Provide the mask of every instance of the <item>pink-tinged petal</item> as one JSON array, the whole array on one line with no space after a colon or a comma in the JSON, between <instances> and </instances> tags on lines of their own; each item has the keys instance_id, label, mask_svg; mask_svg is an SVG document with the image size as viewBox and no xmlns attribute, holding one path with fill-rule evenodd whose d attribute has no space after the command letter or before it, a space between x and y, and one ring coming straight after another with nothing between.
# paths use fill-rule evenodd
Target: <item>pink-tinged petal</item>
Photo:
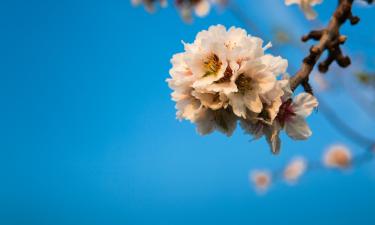
<instances>
[{"instance_id":1,"label":"pink-tinged petal","mask_svg":"<svg viewBox=\"0 0 375 225\"><path fill-rule=\"evenodd\" d=\"M296 116L292 118L287 122L285 124L285 130L288 136L296 140L304 140L308 138L312 135L312 131L310 129L308 125L303 117Z\"/></svg>"},{"instance_id":2,"label":"pink-tinged petal","mask_svg":"<svg viewBox=\"0 0 375 225\"><path fill-rule=\"evenodd\" d=\"M312 113L313 109L317 107L318 106L318 102L316 98L312 95L307 93L302 93L298 95L297 95L293 101L292 105L293 111L295 114L303 117L307 117L308 116Z\"/></svg>"}]
</instances>

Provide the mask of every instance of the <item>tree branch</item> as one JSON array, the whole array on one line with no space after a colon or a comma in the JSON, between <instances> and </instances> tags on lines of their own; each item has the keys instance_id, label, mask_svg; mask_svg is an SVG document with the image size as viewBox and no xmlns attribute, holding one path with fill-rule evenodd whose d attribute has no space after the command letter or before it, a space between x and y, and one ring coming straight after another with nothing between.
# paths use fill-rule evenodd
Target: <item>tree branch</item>
<instances>
[{"instance_id":1,"label":"tree branch","mask_svg":"<svg viewBox=\"0 0 375 225\"><path fill-rule=\"evenodd\" d=\"M306 42L311 39L319 41L320 42L310 48L310 54L304 58L303 63L299 71L290 79L291 87L293 91L300 85L304 87L309 87L308 82L309 76L318 60L325 51L328 51L328 55L327 59L319 64L319 70L322 72L326 72L331 63L335 61L342 67L347 67L350 63L350 58L343 55L339 45L343 44L346 40L346 36L340 35L339 28L349 19L352 25L353 25L359 22L359 17L353 16L351 11L353 0L339 0L338 5L328 25L325 29L312 31L309 34L302 37L302 41ZM304 91L311 92L308 88Z\"/></svg>"}]
</instances>

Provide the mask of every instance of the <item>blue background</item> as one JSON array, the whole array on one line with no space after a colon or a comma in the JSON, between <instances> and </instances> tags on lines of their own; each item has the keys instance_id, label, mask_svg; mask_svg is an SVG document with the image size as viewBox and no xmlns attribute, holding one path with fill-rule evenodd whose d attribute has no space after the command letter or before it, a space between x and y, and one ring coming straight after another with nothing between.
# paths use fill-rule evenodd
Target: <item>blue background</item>
<instances>
[{"instance_id":1,"label":"blue background","mask_svg":"<svg viewBox=\"0 0 375 225\"><path fill-rule=\"evenodd\" d=\"M192 42L197 32L215 24L246 27L228 10L213 10L209 16L202 19L196 18L191 25L184 23L172 6L149 15L142 7L133 8L127 0L90 1L86 0L46 1L2 0L0 6L0 225L23 224L53 225L66 224L125 224L134 225L169 224L173 225L214 224L375 224L375 166L373 162L344 172L332 171L317 171L306 174L296 186L290 186L281 182L274 183L267 195L258 196L248 180L249 171L255 168L279 169L295 155L302 155L311 160L319 160L324 149L333 143L345 143L357 154L364 150L335 131L319 111L308 119L315 134L306 142L294 142L283 136L283 149L279 156L271 155L264 140L253 142L239 128L231 139L217 133L203 137L196 134L194 124L176 121L174 105L170 98L171 91L165 82L171 65L169 61L172 55L183 50L181 40ZM280 27L296 38L320 24L306 21L297 7L285 7L281 0L239 1L239 5L260 30L266 41L271 40L272 28ZM374 9L356 6L354 10L363 19L357 27L345 26L342 31L349 36L345 49L365 58L366 66L373 68L374 58L367 58L374 55ZM322 95L349 125L364 134L374 137L374 124L368 116L358 109L350 98L339 88ZM283 47L277 54L281 53L291 61L290 73L294 72L309 47L307 43L304 50L288 46ZM325 25L337 1L328 1L317 8Z\"/></svg>"}]
</instances>

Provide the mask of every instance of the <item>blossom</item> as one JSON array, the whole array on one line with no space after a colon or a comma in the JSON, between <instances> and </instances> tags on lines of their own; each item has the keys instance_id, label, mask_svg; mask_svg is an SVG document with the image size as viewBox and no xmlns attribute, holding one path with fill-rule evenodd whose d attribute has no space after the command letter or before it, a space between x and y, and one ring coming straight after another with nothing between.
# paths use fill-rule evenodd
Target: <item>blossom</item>
<instances>
[{"instance_id":1,"label":"blossom","mask_svg":"<svg viewBox=\"0 0 375 225\"><path fill-rule=\"evenodd\" d=\"M305 119L308 116L312 113L313 109L318 106L318 102L316 98L312 95L308 93L301 93L294 98L294 100L289 99L282 104L278 113L277 118L278 121L285 130L288 136L296 140L302 140L306 139L312 135L312 132L309 127Z\"/></svg>"},{"instance_id":2,"label":"blossom","mask_svg":"<svg viewBox=\"0 0 375 225\"><path fill-rule=\"evenodd\" d=\"M344 169L350 166L352 158L350 150L345 146L343 145L332 145L325 153L323 159L324 164L328 167Z\"/></svg>"},{"instance_id":3,"label":"blossom","mask_svg":"<svg viewBox=\"0 0 375 225\"><path fill-rule=\"evenodd\" d=\"M287 182L292 183L296 182L299 178L305 171L307 167L307 163L305 159L301 157L296 157L287 165L283 172L283 177Z\"/></svg>"},{"instance_id":4,"label":"blossom","mask_svg":"<svg viewBox=\"0 0 375 225\"><path fill-rule=\"evenodd\" d=\"M193 43L184 43L184 52L176 54L171 58L172 67L170 71L171 78L167 79L169 86L173 91L172 98L176 103L177 118L189 120L197 125L198 133L207 134L217 129L230 136L235 128L239 118L251 120L261 113L264 107L273 106L274 110L271 122L276 116L280 104L274 104L276 98L285 95L284 91L280 86L277 77L286 72L287 60L263 53L270 45L263 46L263 41L259 38L248 35L245 30L233 27L227 30L223 25L217 25L198 33Z\"/></svg>"},{"instance_id":5,"label":"blossom","mask_svg":"<svg viewBox=\"0 0 375 225\"><path fill-rule=\"evenodd\" d=\"M210 11L211 7L211 4L215 2L214 1L206 0L176 0L176 5L180 10L181 15L183 19L187 22L191 22L192 18L192 14L193 12L199 17L203 17L207 15Z\"/></svg>"},{"instance_id":6,"label":"blossom","mask_svg":"<svg viewBox=\"0 0 375 225\"><path fill-rule=\"evenodd\" d=\"M267 171L259 170L255 170L257 171L252 171L250 174L250 178L251 182L255 185L256 190L260 193L263 193L267 191L271 183L271 174Z\"/></svg>"},{"instance_id":7,"label":"blossom","mask_svg":"<svg viewBox=\"0 0 375 225\"><path fill-rule=\"evenodd\" d=\"M307 19L312 20L316 18L317 16L316 12L312 9L312 6L314 6L323 2L323 0L285 0L285 4L288 5L294 4L298 4L301 9L304 13Z\"/></svg>"},{"instance_id":8,"label":"blossom","mask_svg":"<svg viewBox=\"0 0 375 225\"><path fill-rule=\"evenodd\" d=\"M313 109L318 106L318 102L316 98L310 94L306 93L302 93L298 95L293 99L291 98L292 92L289 86L288 77L284 77L284 79L277 81L276 86L269 94L274 95L274 99L268 103L261 113L254 119L250 120L241 120L241 127L248 133L254 136L255 139L265 136L272 152L273 153L279 153L281 142L279 135L280 131L284 129L289 137L296 140L302 140L306 139L312 135L312 132L306 122L305 118L311 114ZM266 94L263 98L267 98Z\"/></svg>"},{"instance_id":9,"label":"blossom","mask_svg":"<svg viewBox=\"0 0 375 225\"><path fill-rule=\"evenodd\" d=\"M131 2L133 6L137 6L141 4L144 4L146 11L150 12L151 13L155 11L155 5L158 1L160 4L160 6L164 8L167 7L168 3L167 0L131 0Z\"/></svg>"}]
</instances>

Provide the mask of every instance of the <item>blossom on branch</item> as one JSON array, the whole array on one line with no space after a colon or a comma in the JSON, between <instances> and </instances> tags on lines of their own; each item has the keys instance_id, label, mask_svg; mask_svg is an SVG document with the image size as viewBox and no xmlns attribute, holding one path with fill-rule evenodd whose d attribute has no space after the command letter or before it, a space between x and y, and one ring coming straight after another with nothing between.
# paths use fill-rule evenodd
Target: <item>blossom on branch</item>
<instances>
[{"instance_id":1,"label":"blossom on branch","mask_svg":"<svg viewBox=\"0 0 375 225\"><path fill-rule=\"evenodd\" d=\"M312 20L316 18L317 16L316 12L314 11L312 7L318 4L321 4L323 0L285 0L285 4L288 5L294 4L298 4L300 8L304 13L306 18L310 20Z\"/></svg>"},{"instance_id":2,"label":"blossom on branch","mask_svg":"<svg viewBox=\"0 0 375 225\"><path fill-rule=\"evenodd\" d=\"M328 149L324 155L323 160L324 164L328 167L335 168L344 169L349 167L351 163L352 158L350 150L345 146L341 145L333 145Z\"/></svg>"},{"instance_id":3,"label":"blossom on branch","mask_svg":"<svg viewBox=\"0 0 375 225\"><path fill-rule=\"evenodd\" d=\"M267 171L258 170L250 173L250 179L253 184L254 184L255 188L259 193L263 193L267 191L271 183L271 174Z\"/></svg>"},{"instance_id":4,"label":"blossom on branch","mask_svg":"<svg viewBox=\"0 0 375 225\"><path fill-rule=\"evenodd\" d=\"M274 101L259 114L255 120L241 120L241 125L244 130L258 139L264 135L273 153L278 153L281 146L281 141L279 135L280 131L284 129L289 137L296 140L304 140L310 137L312 133L306 122L305 118L311 114L314 108L318 107L318 102L316 98L310 94L306 93L301 93L293 99L291 98L292 92L289 87L288 78L284 78L284 80L277 81L278 85L283 91L281 98L276 89L271 92L278 96ZM273 116L276 119L272 120Z\"/></svg>"},{"instance_id":5,"label":"blossom on branch","mask_svg":"<svg viewBox=\"0 0 375 225\"><path fill-rule=\"evenodd\" d=\"M279 56L275 56L264 53L271 45L269 44L263 47L263 41L259 38L248 35L245 30L233 27L227 30L223 25L217 25L198 33L193 43L184 43L185 51L174 55L171 61L172 65L170 72L171 78L167 79L169 86L173 91L172 98L176 103L177 118L189 120L197 125L197 131L202 135L212 133L215 129L231 137L239 119L242 128L256 139L265 136L273 153L279 152L281 142L278 134L283 128L291 138L298 140L306 139L311 135L311 131L306 123L305 119L318 104L315 97L306 93L299 94L293 101L288 77L286 71L289 62Z\"/></svg>"},{"instance_id":6,"label":"blossom on branch","mask_svg":"<svg viewBox=\"0 0 375 225\"><path fill-rule=\"evenodd\" d=\"M283 172L283 179L289 183L295 183L303 174L306 171L307 167L307 163L305 159L301 157L297 157L291 161L286 167Z\"/></svg>"}]
</instances>

